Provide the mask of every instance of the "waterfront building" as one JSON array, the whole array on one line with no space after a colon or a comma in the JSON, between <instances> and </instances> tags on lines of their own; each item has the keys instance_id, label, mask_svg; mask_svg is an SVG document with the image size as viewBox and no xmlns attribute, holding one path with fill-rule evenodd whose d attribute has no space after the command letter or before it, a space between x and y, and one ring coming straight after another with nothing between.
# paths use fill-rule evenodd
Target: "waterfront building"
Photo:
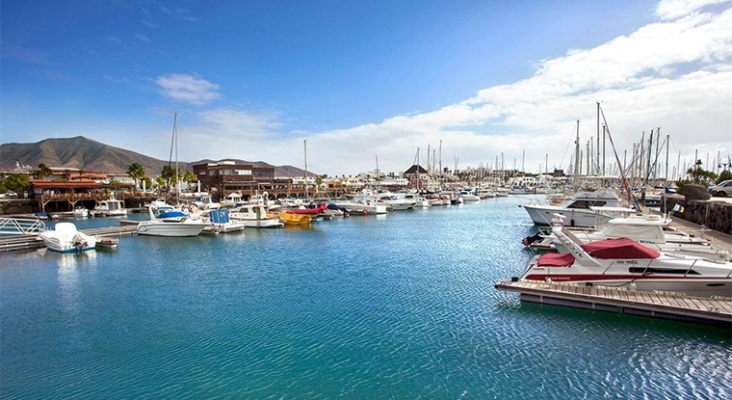
<instances>
[{"instance_id":1,"label":"waterfront building","mask_svg":"<svg viewBox=\"0 0 732 400\"><path fill-rule=\"evenodd\" d=\"M275 168L270 166L257 166L253 164L230 160L223 160L216 162L204 162L192 165L193 171L201 183L201 187L209 192L217 192L219 198L225 198L229 193L238 192L245 196L250 196L258 192L278 193L292 189L292 179L275 177Z\"/></svg>"}]
</instances>

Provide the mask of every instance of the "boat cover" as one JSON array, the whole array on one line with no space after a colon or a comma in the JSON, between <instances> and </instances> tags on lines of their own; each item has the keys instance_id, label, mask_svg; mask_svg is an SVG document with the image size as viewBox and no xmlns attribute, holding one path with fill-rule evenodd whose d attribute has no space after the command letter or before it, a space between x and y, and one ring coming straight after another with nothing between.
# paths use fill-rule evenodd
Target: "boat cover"
<instances>
[{"instance_id":1,"label":"boat cover","mask_svg":"<svg viewBox=\"0 0 732 400\"><path fill-rule=\"evenodd\" d=\"M645 246L629 238L613 238L589 243L581 246L589 254L594 257L602 259L652 259L660 257L660 253Z\"/></svg>"},{"instance_id":2,"label":"boat cover","mask_svg":"<svg viewBox=\"0 0 732 400\"><path fill-rule=\"evenodd\" d=\"M179 218L188 216L180 211L173 210L175 211L171 211L160 213L157 217L161 219L170 218Z\"/></svg>"},{"instance_id":3,"label":"boat cover","mask_svg":"<svg viewBox=\"0 0 732 400\"><path fill-rule=\"evenodd\" d=\"M570 253L563 254L553 253L548 253L540 256L537 262L537 266L556 267L567 267L572 265L575 260L574 256Z\"/></svg>"}]
</instances>

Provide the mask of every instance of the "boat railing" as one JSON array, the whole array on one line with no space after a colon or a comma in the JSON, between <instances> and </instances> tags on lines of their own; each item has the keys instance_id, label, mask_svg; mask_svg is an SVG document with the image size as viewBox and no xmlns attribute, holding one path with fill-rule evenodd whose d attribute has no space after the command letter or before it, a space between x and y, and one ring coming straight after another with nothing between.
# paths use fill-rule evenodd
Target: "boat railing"
<instances>
[{"instance_id":1,"label":"boat railing","mask_svg":"<svg viewBox=\"0 0 732 400\"><path fill-rule=\"evenodd\" d=\"M45 225L42 221L35 219L11 218L0 218L0 237L5 236L14 236L21 235L36 234L46 230Z\"/></svg>"}]
</instances>

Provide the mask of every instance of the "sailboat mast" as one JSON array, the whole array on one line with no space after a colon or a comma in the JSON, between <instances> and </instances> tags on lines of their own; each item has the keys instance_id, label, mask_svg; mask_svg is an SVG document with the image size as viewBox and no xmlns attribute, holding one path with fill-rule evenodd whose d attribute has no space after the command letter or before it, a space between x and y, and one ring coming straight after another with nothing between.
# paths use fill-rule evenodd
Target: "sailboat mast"
<instances>
[{"instance_id":1,"label":"sailboat mast","mask_svg":"<svg viewBox=\"0 0 732 400\"><path fill-rule=\"evenodd\" d=\"M304 158L305 178L305 199L307 202L308 196L308 183L307 162L307 139L305 139L304 142Z\"/></svg>"},{"instance_id":2,"label":"sailboat mast","mask_svg":"<svg viewBox=\"0 0 732 400\"><path fill-rule=\"evenodd\" d=\"M441 159L442 153L441 149L442 145L442 140L440 140L439 151L439 172L440 178L442 175L442 161ZM440 182L441 184L441 179Z\"/></svg>"},{"instance_id":3,"label":"sailboat mast","mask_svg":"<svg viewBox=\"0 0 732 400\"><path fill-rule=\"evenodd\" d=\"M174 134L175 150L175 165L176 187L175 186L176 193L176 205L180 204L179 203L179 184L178 161L178 152L177 129L177 117L178 113L175 111L174 118L174 131L173 136Z\"/></svg>"},{"instance_id":4,"label":"sailboat mast","mask_svg":"<svg viewBox=\"0 0 732 400\"><path fill-rule=\"evenodd\" d=\"M420 150L418 147L417 152L417 181L415 186L416 186L419 191L420 187ZM428 161L429 159L429 146L428 148ZM428 168L429 166L429 160L428 162Z\"/></svg>"},{"instance_id":5,"label":"sailboat mast","mask_svg":"<svg viewBox=\"0 0 732 400\"><path fill-rule=\"evenodd\" d=\"M579 130L579 126L580 122L578 119L577 122L575 148L575 169L574 173L575 177L575 183L578 183L579 178L580 160L580 153Z\"/></svg>"}]
</instances>

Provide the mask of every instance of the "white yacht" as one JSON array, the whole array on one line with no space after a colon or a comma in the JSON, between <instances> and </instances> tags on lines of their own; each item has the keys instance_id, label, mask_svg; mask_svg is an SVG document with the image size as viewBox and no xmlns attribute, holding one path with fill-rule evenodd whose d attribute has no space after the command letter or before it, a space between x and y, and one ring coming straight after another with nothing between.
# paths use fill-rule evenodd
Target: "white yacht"
<instances>
[{"instance_id":1,"label":"white yacht","mask_svg":"<svg viewBox=\"0 0 732 400\"><path fill-rule=\"evenodd\" d=\"M416 193L406 193L402 195L404 199L407 200L411 201L415 203L415 208L418 208L429 207L430 205L429 201L421 196L420 194Z\"/></svg>"},{"instance_id":2,"label":"white yacht","mask_svg":"<svg viewBox=\"0 0 732 400\"><path fill-rule=\"evenodd\" d=\"M591 285L601 285L650 292L655 290L684 293L689 296L706 297L717 296L732 297L732 263L719 260L710 260L694 257L658 252L628 238L610 239L584 244L571 233L566 227L554 226L551 231L568 251L564 254L548 253L532 258L522 279L543 281L568 282Z\"/></svg>"},{"instance_id":3,"label":"white yacht","mask_svg":"<svg viewBox=\"0 0 732 400\"><path fill-rule=\"evenodd\" d=\"M623 212L632 211L620 207L620 200L616 195L607 191L601 190L592 192L584 191L580 191L573 196L570 200L559 206L547 205L523 205L534 223L538 225L550 226L555 214L559 214L565 217L564 224L575 227L594 227L600 224L603 224L613 218L621 216ZM595 211L590 207L596 207ZM599 206L604 209L598 210Z\"/></svg>"},{"instance_id":4,"label":"white yacht","mask_svg":"<svg viewBox=\"0 0 732 400\"><path fill-rule=\"evenodd\" d=\"M386 204L387 208L391 208L392 211L407 210L415 209L414 208L417 202L410 199L401 198L391 193L379 193L374 196L376 202Z\"/></svg>"},{"instance_id":5,"label":"white yacht","mask_svg":"<svg viewBox=\"0 0 732 400\"><path fill-rule=\"evenodd\" d=\"M373 215L388 214L387 204L377 204L373 201L369 199L363 199L359 198L348 201L338 201L334 204L345 209L346 209L349 214L354 215L360 214Z\"/></svg>"},{"instance_id":6,"label":"white yacht","mask_svg":"<svg viewBox=\"0 0 732 400\"><path fill-rule=\"evenodd\" d=\"M460 191L458 194L459 197L463 199L464 202L473 202L481 200L481 198L477 195L469 191Z\"/></svg>"},{"instance_id":7,"label":"white yacht","mask_svg":"<svg viewBox=\"0 0 732 400\"><path fill-rule=\"evenodd\" d=\"M177 237L198 236L205 227L209 226L209 224L176 210L162 213L156 217L151 207L149 207L150 220L138 222L137 231L138 235Z\"/></svg>"},{"instance_id":8,"label":"white yacht","mask_svg":"<svg viewBox=\"0 0 732 400\"><path fill-rule=\"evenodd\" d=\"M496 198L496 193L492 190L486 187L479 187L476 191L476 193L480 199L492 198Z\"/></svg>"},{"instance_id":9,"label":"white yacht","mask_svg":"<svg viewBox=\"0 0 732 400\"><path fill-rule=\"evenodd\" d=\"M660 252L684 255L729 261L729 252L713 246L706 240L697 237L693 237L680 232L666 231L672 220L656 215L646 215L642 216L633 216L626 218L615 218L611 220L599 231L595 232L579 231L573 232L574 236L584 244L615 238L629 238L647 247ZM552 243L559 253L565 253L569 251L557 238L553 238Z\"/></svg>"},{"instance_id":10,"label":"white yacht","mask_svg":"<svg viewBox=\"0 0 732 400\"><path fill-rule=\"evenodd\" d=\"M124 203L120 200L114 199L113 197L109 199L101 201L90 213L93 217L106 216L127 216L127 210L124 206Z\"/></svg>"}]
</instances>

